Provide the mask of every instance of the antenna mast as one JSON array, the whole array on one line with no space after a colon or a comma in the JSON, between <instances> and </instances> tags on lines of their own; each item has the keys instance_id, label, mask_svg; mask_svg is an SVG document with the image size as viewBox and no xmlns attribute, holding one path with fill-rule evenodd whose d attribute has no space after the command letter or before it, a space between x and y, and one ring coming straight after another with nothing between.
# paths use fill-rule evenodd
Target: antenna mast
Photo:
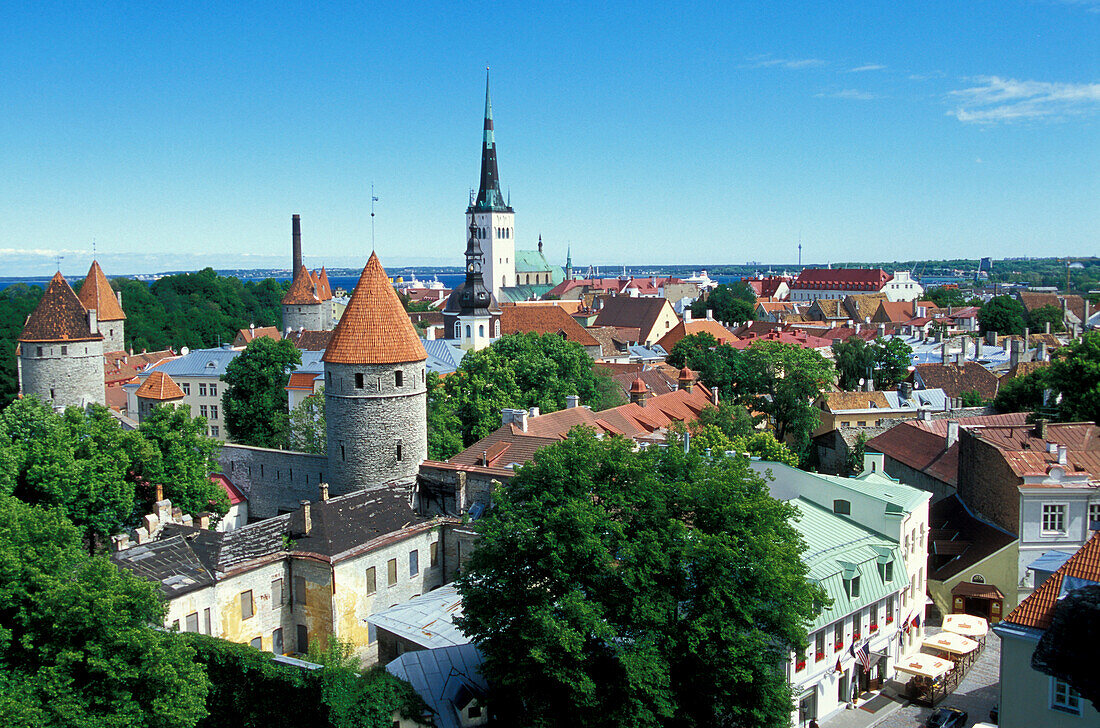
<instances>
[{"instance_id":1,"label":"antenna mast","mask_svg":"<svg viewBox=\"0 0 1100 728\"><path fill-rule=\"evenodd\" d=\"M379 201L379 198L375 195L374 184L372 181L371 190L371 233L372 253L375 249L375 222L374 224L375 216L375 202Z\"/></svg>"}]
</instances>

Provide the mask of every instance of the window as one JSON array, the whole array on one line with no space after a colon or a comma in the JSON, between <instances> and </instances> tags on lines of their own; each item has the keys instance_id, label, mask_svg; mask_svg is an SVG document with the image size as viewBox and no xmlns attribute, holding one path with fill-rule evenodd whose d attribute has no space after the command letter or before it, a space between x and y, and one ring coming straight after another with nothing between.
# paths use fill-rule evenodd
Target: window
<instances>
[{"instance_id":1,"label":"window","mask_svg":"<svg viewBox=\"0 0 1100 728\"><path fill-rule=\"evenodd\" d=\"M471 327L472 326L468 325L465 328L465 332L466 338L470 338L472 334L471 333Z\"/></svg>"},{"instance_id":2,"label":"window","mask_svg":"<svg viewBox=\"0 0 1100 728\"><path fill-rule=\"evenodd\" d=\"M412 550L409 554L409 570L410 578L419 574L419 550Z\"/></svg>"},{"instance_id":3,"label":"window","mask_svg":"<svg viewBox=\"0 0 1100 728\"><path fill-rule=\"evenodd\" d=\"M890 583L893 579L893 561L887 561L889 562L879 564L879 571L884 583Z\"/></svg>"},{"instance_id":4,"label":"window","mask_svg":"<svg viewBox=\"0 0 1100 728\"><path fill-rule=\"evenodd\" d=\"M395 370L395 387L403 387L403 372L400 370Z\"/></svg>"},{"instance_id":5,"label":"window","mask_svg":"<svg viewBox=\"0 0 1100 728\"><path fill-rule=\"evenodd\" d=\"M184 631L191 632L199 632L199 617L198 612L194 612L187 615L185 619Z\"/></svg>"},{"instance_id":6,"label":"window","mask_svg":"<svg viewBox=\"0 0 1100 728\"><path fill-rule=\"evenodd\" d=\"M212 629L211 612L210 608L204 608L204 615L205 633L208 635L212 635Z\"/></svg>"},{"instance_id":7,"label":"window","mask_svg":"<svg viewBox=\"0 0 1100 728\"><path fill-rule=\"evenodd\" d=\"M866 421L864 420L860 420L858 421L857 422L857 426L862 427L866 427Z\"/></svg>"},{"instance_id":8,"label":"window","mask_svg":"<svg viewBox=\"0 0 1100 728\"><path fill-rule=\"evenodd\" d=\"M856 575L849 579L844 579L844 585L850 599L855 599L860 597L860 577Z\"/></svg>"},{"instance_id":9,"label":"window","mask_svg":"<svg viewBox=\"0 0 1100 728\"><path fill-rule=\"evenodd\" d=\"M213 437L220 437L220 430L219 426L214 425L210 427L210 435Z\"/></svg>"},{"instance_id":10,"label":"window","mask_svg":"<svg viewBox=\"0 0 1100 728\"><path fill-rule=\"evenodd\" d=\"M364 373L355 373L354 378L355 384L355 388L360 389L364 387Z\"/></svg>"},{"instance_id":11,"label":"window","mask_svg":"<svg viewBox=\"0 0 1100 728\"><path fill-rule=\"evenodd\" d=\"M43 347L39 346L40 347L36 347L36 354L39 358L43 356Z\"/></svg>"},{"instance_id":12,"label":"window","mask_svg":"<svg viewBox=\"0 0 1100 728\"><path fill-rule=\"evenodd\" d=\"M817 633L815 637L815 662L819 662L825 659L825 633L823 629Z\"/></svg>"},{"instance_id":13,"label":"window","mask_svg":"<svg viewBox=\"0 0 1100 728\"><path fill-rule=\"evenodd\" d=\"M470 706L467 710L467 715L468 719L479 719L482 715L482 710L480 706L473 705L475 706Z\"/></svg>"},{"instance_id":14,"label":"window","mask_svg":"<svg viewBox=\"0 0 1100 728\"><path fill-rule=\"evenodd\" d=\"M298 576L294 577L293 588L293 598L295 604L306 604L306 582L304 577Z\"/></svg>"},{"instance_id":15,"label":"window","mask_svg":"<svg viewBox=\"0 0 1100 728\"><path fill-rule=\"evenodd\" d=\"M1100 530L1100 503L1093 503L1088 505L1088 510L1089 530Z\"/></svg>"},{"instance_id":16,"label":"window","mask_svg":"<svg viewBox=\"0 0 1100 728\"><path fill-rule=\"evenodd\" d=\"M63 355L67 355L67 346L61 346L61 354Z\"/></svg>"},{"instance_id":17,"label":"window","mask_svg":"<svg viewBox=\"0 0 1100 728\"><path fill-rule=\"evenodd\" d=\"M204 418L208 418L208 405L200 405L200 416Z\"/></svg>"},{"instance_id":18,"label":"window","mask_svg":"<svg viewBox=\"0 0 1100 728\"><path fill-rule=\"evenodd\" d=\"M275 628L272 633L272 652L276 654L283 654L283 643L282 628Z\"/></svg>"},{"instance_id":19,"label":"window","mask_svg":"<svg viewBox=\"0 0 1100 728\"><path fill-rule=\"evenodd\" d=\"M875 632L878 628L878 604L872 604L869 609L869 632Z\"/></svg>"},{"instance_id":20,"label":"window","mask_svg":"<svg viewBox=\"0 0 1100 728\"><path fill-rule=\"evenodd\" d=\"M271 582L271 601L273 607L278 607L282 605L283 601L283 580L281 579L276 579Z\"/></svg>"},{"instance_id":21,"label":"window","mask_svg":"<svg viewBox=\"0 0 1100 728\"><path fill-rule=\"evenodd\" d=\"M308 653L309 643L307 626L299 624L297 627L297 649L299 653Z\"/></svg>"},{"instance_id":22,"label":"window","mask_svg":"<svg viewBox=\"0 0 1100 728\"><path fill-rule=\"evenodd\" d=\"M209 387L209 392L210 396L215 397L217 396L217 385L215 384L210 384Z\"/></svg>"},{"instance_id":23,"label":"window","mask_svg":"<svg viewBox=\"0 0 1100 728\"><path fill-rule=\"evenodd\" d=\"M979 574L974 574L971 579L971 582L977 584L985 584L986 582L983 575Z\"/></svg>"},{"instance_id":24,"label":"window","mask_svg":"<svg viewBox=\"0 0 1100 728\"><path fill-rule=\"evenodd\" d=\"M842 649L844 641L844 624L843 620L837 621L834 626L834 647L835 651L839 651Z\"/></svg>"},{"instance_id":25,"label":"window","mask_svg":"<svg viewBox=\"0 0 1100 728\"><path fill-rule=\"evenodd\" d=\"M345 447L342 443L340 446L341 458L342 461L346 459L345 456Z\"/></svg>"},{"instance_id":26,"label":"window","mask_svg":"<svg viewBox=\"0 0 1100 728\"><path fill-rule=\"evenodd\" d=\"M210 407L211 419L218 419L218 405L211 405Z\"/></svg>"},{"instance_id":27,"label":"window","mask_svg":"<svg viewBox=\"0 0 1100 728\"><path fill-rule=\"evenodd\" d=\"M1065 528L1066 504L1044 504L1042 512L1042 531L1045 533L1065 533Z\"/></svg>"},{"instance_id":28,"label":"window","mask_svg":"<svg viewBox=\"0 0 1100 728\"><path fill-rule=\"evenodd\" d=\"M455 339L457 339L461 338L461 326L458 322L455 325L455 330L454 335Z\"/></svg>"},{"instance_id":29,"label":"window","mask_svg":"<svg viewBox=\"0 0 1100 728\"><path fill-rule=\"evenodd\" d=\"M807 661L805 649L800 649L796 654L796 658L795 671L799 672L805 669L807 664Z\"/></svg>"},{"instance_id":30,"label":"window","mask_svg":"<svg viewBox=\"0 0 1100 728\"><path fill-rule=\"evenodd\" d=\"M376 569L372 566L366 570L365 576L366 594L370 595L376 593Z\"/></svg>"},{"instance_id":31,"label":"window","mask_svg":"<svg viewBox=\"0 0 1100 728\"><path fill-rule=\"evenodd\" d=\"M396 444L396 460L401 463L402 460L402 443L399 439Z\"/></svg>"},{"instance_id":32,"label":"window","mask_svg":"<svg viewBox=\"0 0 1100 728\"><path fill-rule=\"evenodd\" d=\"M429 548L430 556L430 566L433 567L438 566L438 550L439 542L437 541L431 543Z\"/></svg>"},{"instance_id":33,"label":"window","mask_svg":"<svg viewBox=\"0 0 1100 728\"><path fill-rule=\"evenodd\" d=\"M833 511L835 514L846 515L850 515L851 512L850 507L850 502L842 499L835 499L833 505Z\"/></svg>"},{"instance_id":34,"label":"window","mask_svg":"<svg viewBox=\"0 0 1100 728\"><path fill-rule=\"evenodd\" d=\"M241 615L241 619L249 619L254 615L252 590L248 590L240 594Z\"/></svg>"},{"instance_id":35,"label":"window","mask_svg":"<svg viewBox=\"0 0 1100 728\"><path fill-rule=\"evenodd\" d=\"M262 650L262 637L256 637L250 641L250 646L258 650Z\"/></svg>"},{"instance_id":36,"label":"window","mask_svg":"<svg viewBox=\"0 0 1100 728\"><path fill-rule=\"evenodd\" d=\"M181 386L180 384L182 390L185 395L190 395L190 384L188 383L181 383Z\"/></svg>"},{"instance_id":37,"label":"window","mask_svg":"<svg viewBox=\"0 0 1100 728\"><path fill-rule=\"evenodd\" d=\"M198 388L198 392L199 396L207 396L207 385L204 383L200 383Z\"/></svg>"},{"instance_id":38,"label":"window","mask_svg":"<svg viewBox=\"0 0 1100 728\"><path fill-rule=\"evenodd\" d=\"M479 323L478 328L478 335L479 337L483 337L485 336L485 332L484 325Z\"/></svg>"},{"instance_id":39,"label":"window","mask_svg":"<svg viewBox=\"0 0 1100 728\"><path fill-rule=\"evenodd\" d=\"M1057 710L1076 715L1080 715L1081 710L1080 705L1080 694L1067 683L1061 680L1055 678L1051 678L1051 709Z\"/></svg>"},{"instance_id":40,"label":"window","mask_svg":"<svg viewBox=\"0 0 1100 728\"><path fill-rule=\"evenodd\" d=\"M887 625L892 624L894 620L894 596L891 595L887 598L885 610L885 620Z\"/></svg>"},{"instance_id":41,"label":"window","mask_svg":"<svg viewBox=\"0 0 1100 728\"><path fill-rule=\"evenodd\" d=\"M397 584L397 559L390 559L387 563L387 584L391 587Z\"/></svg>"}]
</instances>

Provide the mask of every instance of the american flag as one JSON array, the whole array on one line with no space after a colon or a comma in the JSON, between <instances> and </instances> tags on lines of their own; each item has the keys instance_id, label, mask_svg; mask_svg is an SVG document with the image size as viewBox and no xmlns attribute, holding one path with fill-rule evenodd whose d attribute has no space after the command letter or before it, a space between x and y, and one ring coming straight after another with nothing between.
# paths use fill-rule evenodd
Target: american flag
<instances>
[{"instance_id":1,"label":"american flag","mask_svg":"<svg viewBox=\"0 0 1100 728\"><path fill-rule=\"evenodd\" d=\"M853 645L851 649L851 652L854 658L863 666L864 672L870 671L871 659L867 647L867 643L863 642L859 646Z\"/></svg>"}]
</instances>

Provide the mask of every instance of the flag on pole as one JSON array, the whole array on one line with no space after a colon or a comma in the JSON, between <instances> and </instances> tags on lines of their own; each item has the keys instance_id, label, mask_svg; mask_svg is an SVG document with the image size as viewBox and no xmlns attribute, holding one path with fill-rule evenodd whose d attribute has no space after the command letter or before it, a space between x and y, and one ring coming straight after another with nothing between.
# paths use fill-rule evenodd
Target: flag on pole
<instances>
[{"instance_id":1,"label":"flag on pole","mask_svg":"<svg viewBox=\"0 0 1100 728\"><path fill-rule=\"evenodd\" d=\"M864 672L870 671L871 659L867 647L868 642L863 642L857 647L854 643L850 649L851 653L856 660L863 666Z\"/></svg>"},{"instance_id":2,"label":"flag on pole","mask_svg":"<svg viewBox=\"0 0 1100 728\"><path fill-rule=\"evenodd\" d=\"M921 623L919 614L915 615L912 621L912 626L915 628L919 628Z\"/></svg>"},{"instance_id":3,"label":"flag on pole","mask_svg":"<svg viewBox=\"0 0 1100 728\"><path fill-rule=\"evenodd\" d=\"M835 672L839 673L843 671L839 657L836 662L835 668Z\"/></svg>"}]
</instances>

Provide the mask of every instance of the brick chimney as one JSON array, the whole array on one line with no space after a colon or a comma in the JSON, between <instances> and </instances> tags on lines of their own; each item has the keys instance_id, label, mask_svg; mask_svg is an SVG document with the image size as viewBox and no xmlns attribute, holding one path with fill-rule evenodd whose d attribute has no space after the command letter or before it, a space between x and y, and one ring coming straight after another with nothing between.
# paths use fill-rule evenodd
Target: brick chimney
<instances>
[{"instance_id":1,"label":"brick chimney","mask_svg":"<svg viewBox=\"0 0 1100 728\"><path fill-rule=\"evenodd\" d=\"M566 409L579 407L580 399L579 395L566 395Z\"/></svg>"},{"instance_id":2,"label":"brick chimney","mask_svg":"<svg viewBox=\"0 0 1100 728\"><path fill-rule=\"evenodd\" d=\"M91 333L95 334L99 333L97 314L97 310L93 308L87 310L87 322Z\"/></svg>"},{"instance_id":3,"label":"brick chimney","mask_svg":"<svg viewBox=\"0 0 1100 728\"><path fill-rule=\"evenodd\" d=\"M291 530L294 535L299 536L309 536L312 527L311 516L311 505L309 500L300 500L300 509L294 513L292 517Z\"/></svg>"},{"instance_id":4,"label":"brick chimney","mask_svg":"<svg viewBox=\"0 0 1100 728\"><path fill-rule=\"evenodd\" d=\"M955 421L949 421L947 425L946 448L949 448L958 441L959 433L959 423Z\"/></svg>"},{"instance_id":5,"label":"brick chimney","mask_svg":"<svg viewBox=\"0 0 1100 728\"><path fill-rule=\"evenodd\" d=\"M292 214L292 278L296 277L300 268L302 267L302 254L301 235L300 218L299 214Z\"/></svg>"}]
</instances>

